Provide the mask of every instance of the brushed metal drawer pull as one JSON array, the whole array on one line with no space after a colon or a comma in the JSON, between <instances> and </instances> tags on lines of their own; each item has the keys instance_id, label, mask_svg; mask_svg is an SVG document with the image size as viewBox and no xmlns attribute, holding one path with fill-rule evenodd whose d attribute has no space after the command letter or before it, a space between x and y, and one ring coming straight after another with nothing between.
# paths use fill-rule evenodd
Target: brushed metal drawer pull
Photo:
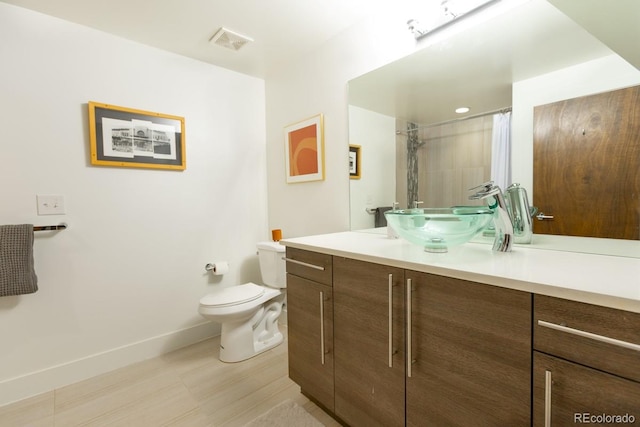
<instances>
[{"instance_id":1,"label":"brushed metal drawer pull","mask_svg":"<svg viewBox=\"0 0 640 427\"><path fill-rule=\"evenodd\" d=\"M325 357L324 334L324 292L320 290L320 336L321 344L320 342L321 352L321 364L324 365L325 363Z\"/></svg>"},{"instance_id":2,"label":"brushed metal drawer pull","mask_svg":"<svg viewBox=\"0 0 640 427\"><path fill-rule=\"evenodd\" d=\"M542 320L538 320L538 325L552 329L587 338L597 341L621 347L637 351L640 351L640 345L621 340L616 339L605 336L592 333L548 322Z\"/></svg>"},{"instance_id":3,"label":"brushed metal drawer pull","mask_svg":"<svg viewBox=\"0 0 640 427\"><path fill-rule=\"evenodd\" d=\"M551 400L552 386L552 372L546 369L545 374L545 416L544 427L551 427L551 414L552 404Z\"/></svg>"},{"instance_id":4,"label":"brushed metal drawer pull","mask_svg":"<svg viewBox=\"0 0 640 427\"><path fill-rule=\"evenodd\" d=\"M293 259L285 257L281 258L288 262L292 262L292 263L311 268L318 270L324 271L325 267L312 264Z\"/></svg>"},{"instance_id":5,"label":"brushed metal drawer pull","mask_svg":"<svg viewBox=\"0 0 640 427\"><path fill-rule=\"evenodd\" d=\"M408 278L406 282L407 290L407 377L412 378L412 315L412 308L411 304L412 300L411 290L412 286L412 279Z\"/></svg>"},{"instance_id":6,"label":"brushed metal drawer pull","mask_svg":"<svg viewBox=\"0 0 640 427\"><path fill-rule=\"evenodd\" d=\"M393 368L393 362L392 358L393 354L393 289L392 291L393 283L393 274L389 274L388 277L388 367Z\"/></svg>"}]
</instances>

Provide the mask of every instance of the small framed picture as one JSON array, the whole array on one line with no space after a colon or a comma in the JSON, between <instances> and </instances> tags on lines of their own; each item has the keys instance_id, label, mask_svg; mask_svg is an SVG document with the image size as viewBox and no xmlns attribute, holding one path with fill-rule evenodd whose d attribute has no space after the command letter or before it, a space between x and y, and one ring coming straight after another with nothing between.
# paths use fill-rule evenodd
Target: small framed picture
<instances>
[{"instance_id":1,"label":"small framed picture","mask_svg":"<svg viewBox=\"0 0 640 427\"><path fill-rule=\"evenodd\" d=\"M361 179L361 145L349 145L349 171L350 179Z\"/></svg>"},{"instance_id":2,"label":"small framed picture","mask_svg":"<svg viewBox=\"0 0 640 427\"><path fill-rule=\"evenodd\" d=\"M107 166L184 170L186 166L185 141L185 121L182 117L93 102L89 102L89 119L91 164Z\"/></svg>"},{"instance_id":3,"label":"small framed picture","mask_svg":"<svg viewBox=\"0 0 640 427\"><path fill-rule=\"evenodd\" d=\"M284 127L286 180L287 183L295 183L324 180L325 176L324 151L323 115L319 114L308 119Z\"/></svg>"}]
</instances>

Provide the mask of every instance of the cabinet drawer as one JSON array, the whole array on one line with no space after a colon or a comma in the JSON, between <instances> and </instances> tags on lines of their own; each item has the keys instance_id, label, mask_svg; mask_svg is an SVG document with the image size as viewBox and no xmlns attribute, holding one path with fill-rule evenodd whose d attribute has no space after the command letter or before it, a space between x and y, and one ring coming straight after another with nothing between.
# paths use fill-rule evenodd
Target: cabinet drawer
<instances>
[{"instance_id":1,"label":"cabinet drawer","mask_svg":"<svg viewBox=\"0 0 640 427\"><path fill-rule=\"evenodd\" d=\"M539 295L534 296L534 349L640 382L640 314L556 298Z\"/></svg>"},{"instance_id":2,"label":"cabinet drawer","mask_svg":"<svg viewBox=\"0 0 640 427\"><path fill-rule=\"evenodd\" d=\"M332 256L330 255L303 250L295 248L286 247L286 257L287 261L286 266L287 273L291 274L330 286L332 286Z\"/></svg>"}]
</instances>

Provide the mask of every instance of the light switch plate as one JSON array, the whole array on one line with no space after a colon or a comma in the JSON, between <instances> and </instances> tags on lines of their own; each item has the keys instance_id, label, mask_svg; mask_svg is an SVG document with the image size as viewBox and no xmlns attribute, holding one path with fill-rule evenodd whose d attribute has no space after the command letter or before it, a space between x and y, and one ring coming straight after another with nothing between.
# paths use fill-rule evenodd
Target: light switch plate
<instances>
[{"instance_id":1,"label":"light switch plate","mask_svg":"<svg viewBox=\"0 0 640 427\"><path fill-rule=\"evenodd\" d=\"M37 215L58 215L65 214L64 197L61 195L37 195Z\"/></svg>"}]
</instances>

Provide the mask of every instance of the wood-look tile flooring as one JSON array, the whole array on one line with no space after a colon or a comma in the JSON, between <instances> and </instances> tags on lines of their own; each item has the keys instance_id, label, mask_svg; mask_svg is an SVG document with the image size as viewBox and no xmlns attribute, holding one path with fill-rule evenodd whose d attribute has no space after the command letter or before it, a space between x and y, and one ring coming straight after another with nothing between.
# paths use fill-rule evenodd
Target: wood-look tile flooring
<instances>
[{"instance_id":1,"label":"wood-look tile flooring","mask_svg":"<svg viewBox=\"0 0 640 427\"><path fill-rule=\"evenodd\" d=\"M246 361L230 364L219 361L217 354L219 341L217 337L178 350L159 357L138 363L0 408L0 427L132 426L137 427L181 426L189 427L242 426L282 402L292 399L327 427L340 425L300 393L299 387L288 378L287 355L287 341L277 347ZM286 327L281 327L286 334Z\"/></svg>"}]
</instances>

